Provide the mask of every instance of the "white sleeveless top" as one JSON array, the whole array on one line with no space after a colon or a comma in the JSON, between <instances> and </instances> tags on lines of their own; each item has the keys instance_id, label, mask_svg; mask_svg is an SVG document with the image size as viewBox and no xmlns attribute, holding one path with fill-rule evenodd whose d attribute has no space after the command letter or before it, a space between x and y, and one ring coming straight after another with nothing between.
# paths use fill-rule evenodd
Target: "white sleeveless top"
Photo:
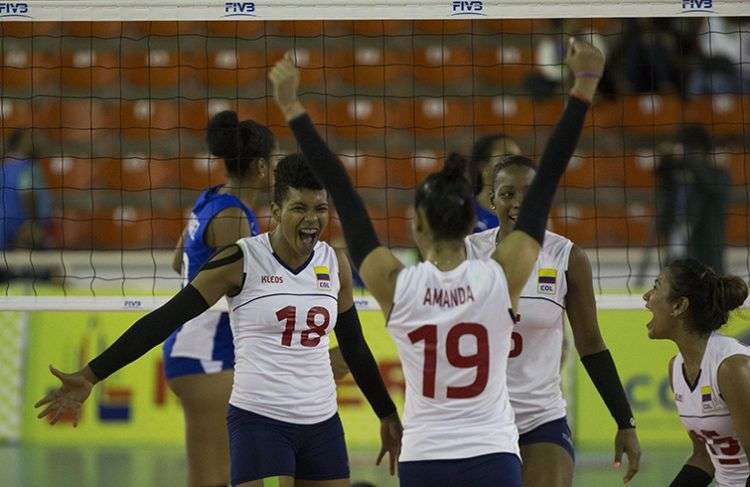
<instances>
[{"instance_id":1,"label":"white sleeveless top","mask_svg":"<svg viewBox=\"0 0 750 487\"><path fill-rule=\"evenodd\" d=\"M572 243L569 239L548 231L545 235L544 244L531 275L522 292L519 307L520 321L514 325L513 344L509 358L507 383L519 433L524 434L544 424L566 416L566 403L561 391L560 360L563 344L565 300L567 289L566 274ZM497 227L483 232L467 236L466 241L467 258L483 259L490 258L496 247Z\"/></svg>"},{"instance_id":2,"label":"white sleeveless top","mask_svg":"<svg viewBox=\"0 0 750 487\"><path fill-rule=\"evenodd\" d=\"M726 358L735 355L750 355L750 348L737 340L714 332L710 336L705 350L696 384L689 384L683 371L684 360L681 354L677 355L673 363L672 372L672 383L677 409L682 423L687 430L693 432L706 443L706 447L715 468L715 480L717 487L745 487L750 471L747 455L734 431L730 412L722 396L718 383L718 368Z\"/></svg>"},{"instance_id":3,"label":"white sleeveless top","mask_svg":"<svg viewBox=\"0 0 750 487\"><path fill-rule=\"evenodd\" d=\"M296 270L288 269L274 254L267 234L241 239L237 242L243 252L245 279L241 292L228 300L236 358L233 387L230 402L233 406L281 421L299 424L312 424L322 422L337 412L336 392L328 351L329 335L334 329L338 313L337 302L340 285L338 263L334 249L324 242L317 243L308 262Z\"/></svg>"},{"instance_id":4,"label":"white sleeveless top","mask_svg":"<svg viewBox=\"0 0 750 487\"><path fill-rule=\"evenodd\" d=\"M393 306L388 323L388 329L397 346L406 384L404 428L400 461L459 459L500 452L519 454L517 433L505 383L512 322L507 284L503 269L493 260L467 260L451 271L443 272L427 262L403 269L397 279Z\"/></svg>"}]
</instances>

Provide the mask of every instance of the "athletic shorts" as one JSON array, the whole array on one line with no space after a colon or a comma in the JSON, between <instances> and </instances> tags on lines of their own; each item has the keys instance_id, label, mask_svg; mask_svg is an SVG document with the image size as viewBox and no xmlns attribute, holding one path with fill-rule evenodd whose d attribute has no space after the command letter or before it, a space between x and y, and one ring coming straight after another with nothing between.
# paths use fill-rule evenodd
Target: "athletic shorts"
<instances>
[{"instance_id":1,"label":"athletic shorts","mask_svg":"<svg viewBox=\"0 0 750 487\"><path fill-rule=\"evenodd\" d=\"M163 352L165 375L168 380L188 375L217 373L229 369L233 369L235 360L233 340L228 313L219 313L210 311L183 325L170 335L164 343Z\"/></svg>"},{"instance_id":2,"label":"athletic shorts","mask_svg":"<svg viewBox=\"0 0 750 487\"><path fill-rule=\"evenodd\" d=\"M571 431L567 422L567 418L564 417L559 419L543 424L532 430L519 436L519 445L521 446L539 443L552 443L560 446L567 451L575 462L575 452L572 440Z\"/></svg>"},{"instance_id":3,"label":"athletic shorts","mask_svg":"<svg viewBox=\"0 0 750 487\"><path fill-rule=\"evenodd\" d=\"M522 467L519 457L511 453L493 453L470 458L451 460L439 460L399 462L399 478L401 487L455 487L460 486L483 487L521 487Z\"/></svg>"},{"instance_id":4,"label":"athletic shorts","mask_svg":"<svg viewBox=\"0 0 750 487\"><path fill-rule=\"evenodd\" d=\"M229 405L227 421L230 441L231 482L233 486L245 482L276 476L290 476L298 479L318 481L349 478L350 473L343 428L338 413L323 422L307 425L295 424L279 421Z\"/></svg>"}]
</instances>

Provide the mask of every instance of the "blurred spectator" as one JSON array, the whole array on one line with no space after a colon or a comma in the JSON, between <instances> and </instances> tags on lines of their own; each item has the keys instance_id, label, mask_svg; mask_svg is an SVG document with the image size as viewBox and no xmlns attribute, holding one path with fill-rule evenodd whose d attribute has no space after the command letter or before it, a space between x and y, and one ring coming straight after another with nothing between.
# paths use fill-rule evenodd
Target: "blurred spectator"
<instances>
[{"instance_id":1,"label":"blurred spectator","mask_svg":"<svg viewBox=\"0 0 750 487\"><path fill-rule=\"evenodd\" d=\"M521 149L513 139L501 133L482 136L474 144L468 169L468 177L473 183L475 190L475 207L476 221L474 232L479 232L499 226L499 221L492 207L492 179L494 167L504 157L508 155L521 155Z\"/></svg>"},{"instance_id":2,"label":"blurred spectator","mask_svg":"<svg viewBox=\"0 0 750 487\"><path fill-rule=\"evenodd\" d=\"M657 171L657 234L660 245L667 245L667 261L687 255L694 258L713 268L718 273L723 273L723 259L726 229L726 215L731 186L729 173L725 168L716 166L713 155L714 150L710 135L704 126L691 124L682 127L676 137L676 143L662 146Z\"/></svg>"},{"instance_id":3,"label":"blurred spectator","mask_svg":"<svg viewBox=\"0 0 750 487\"><path fill-rule=\"evenodd\" d=\"M750 91L750 56L747 52L750 48L750 27L746 18L729 18L716 17L703 19L700 29L697 33L700 50L698 62L690 74L688 92L694 95L706 94L735 93L742 91Z\"/></svg>"},{"instance_id":4,"label":"blurred spectator","mask_svg":"<svg viewBox=\"0 0 750 487\"><path fill-rule=\"evenodd\" d=\"M0 208L0 251L15 247L24 248L38 248L46 246L49 236L49 229L51 205L43 173L33 159L31 134L29 130L15 129L8 138L4 157L0 163L0 197L2 201Z\"/></svg>"},{"instance_id":5,"label":"blurred spectator","mask_svg":"<svg viewBox=\"0 0 750 487\"><path fill-rule=\"evenodd\" d=\"M541 36L536 43L534 64L537 70L524 81L525 88L534 96L549 96L561 93L562 87L566 79L566 70L563 65L568 46L568 37L574 36L590 42L602 51L606 57L608 49L603 37L592 24L591 19L551 19L550 23L553 29L553 34ZM609 73L606 67L605 72L600 83L600 93L611 95Z\"/></svg>"},{"instance_id":6,"label":"blurred spectator","mask_svg":"<svg viewBox=\"0 0 750 487\"><path fill-rule=\"evenodd\" d=\"M686 57L693 51L689 47L696 37L685 31L692 25L664 19L638 18L623 20L622 31L618 45L614 47L611 62L617 63L616 80L623 83L617 91L629 93L672 92L683 93L683 74L687 61Z\"/></svg>"}]
</instances>

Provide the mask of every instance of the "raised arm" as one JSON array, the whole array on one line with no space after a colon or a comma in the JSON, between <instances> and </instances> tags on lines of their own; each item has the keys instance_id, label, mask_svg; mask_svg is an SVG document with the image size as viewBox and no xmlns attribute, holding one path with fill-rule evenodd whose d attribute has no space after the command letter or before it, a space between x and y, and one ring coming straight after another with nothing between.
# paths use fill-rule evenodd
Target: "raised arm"
<instances>
[{"instance_id":1,"label":"raised arm","mask_svg":"<svg viewBox=\"0 0 750 487\"><path fill-rule=\"evenodd\" d=\"M514 230L496 248L493 257L504 269L508 283L513 308L517 309L519 296L537 259L540 248L543 243L546 224L557 186L577 145L589 105L592 100L604 66L604 55L591 44L571 39L566 62L576 78L571 94L561 119L555 127L541 158L539 168L524 198Z\"/></svg>"},{"instance_id":2,"label":"raised arm","mask_svg":"<svg viewBox=\"0 0 750 487\"><path fill-rule=\"evenodd\" d=\"M93 385L137 359L164 340L181 325L207 310L225 294L232 295L241 289L243 274L243 253L236 244L218 251L203 267L191 282L165 304L136 321L129 329L108 348L81 370L72 374L65 374L50 366L51 372L62 381L61 387L51 392L38 402L34 407L47 406L37 417L49 417L53 425L62 413L69 412L75 414L77 422L81 406L90 393Z\"/></svg>"},{"instance_id":3,"label":"raised arm","mask_svg":"<svg viewBox=\"0 0 750 487\"><path fill-rule=\"evenodd\" d=\"M362 199L354 188L342 163L319 135L304 107L298 99L299 72L294 63L290 51L268 74L273 85L275 100L293 132L302 152L311 168L324 185L331 196L341 221L349 253L355 266L368 289L379 303L384 313L388 314L392 305L397 275L403 266L387 247L381 246Z\"/></svg>"}]
</instances>

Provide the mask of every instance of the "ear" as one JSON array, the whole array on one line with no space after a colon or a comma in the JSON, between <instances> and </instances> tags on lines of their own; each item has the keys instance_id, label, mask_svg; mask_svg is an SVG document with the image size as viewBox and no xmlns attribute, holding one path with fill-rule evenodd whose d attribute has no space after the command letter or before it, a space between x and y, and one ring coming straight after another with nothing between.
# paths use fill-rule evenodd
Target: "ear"
<instances>
[{"instance_id":1,"label":"ear","mask_svg":"<svg viewBox=\"0 0 750 487\"><path fill-rule=\"evenodd\" d=\"M688 310L689 306L689 302L688 298L683 296L676 301L672 306L672 310L671 314L675 317L679 317Z\"/></svg>"},{"instance_id":2,"label":"ear","mask_svg":"<svg viewBox=\"0 0 750 487\"><path fill-rule=\"evenodd\" d=\"M278 224L281 222L281 215L282 209L280 205L279 205L274 201L272 201L270 207L272 219Z\"/></svg>"}]
</instances>

